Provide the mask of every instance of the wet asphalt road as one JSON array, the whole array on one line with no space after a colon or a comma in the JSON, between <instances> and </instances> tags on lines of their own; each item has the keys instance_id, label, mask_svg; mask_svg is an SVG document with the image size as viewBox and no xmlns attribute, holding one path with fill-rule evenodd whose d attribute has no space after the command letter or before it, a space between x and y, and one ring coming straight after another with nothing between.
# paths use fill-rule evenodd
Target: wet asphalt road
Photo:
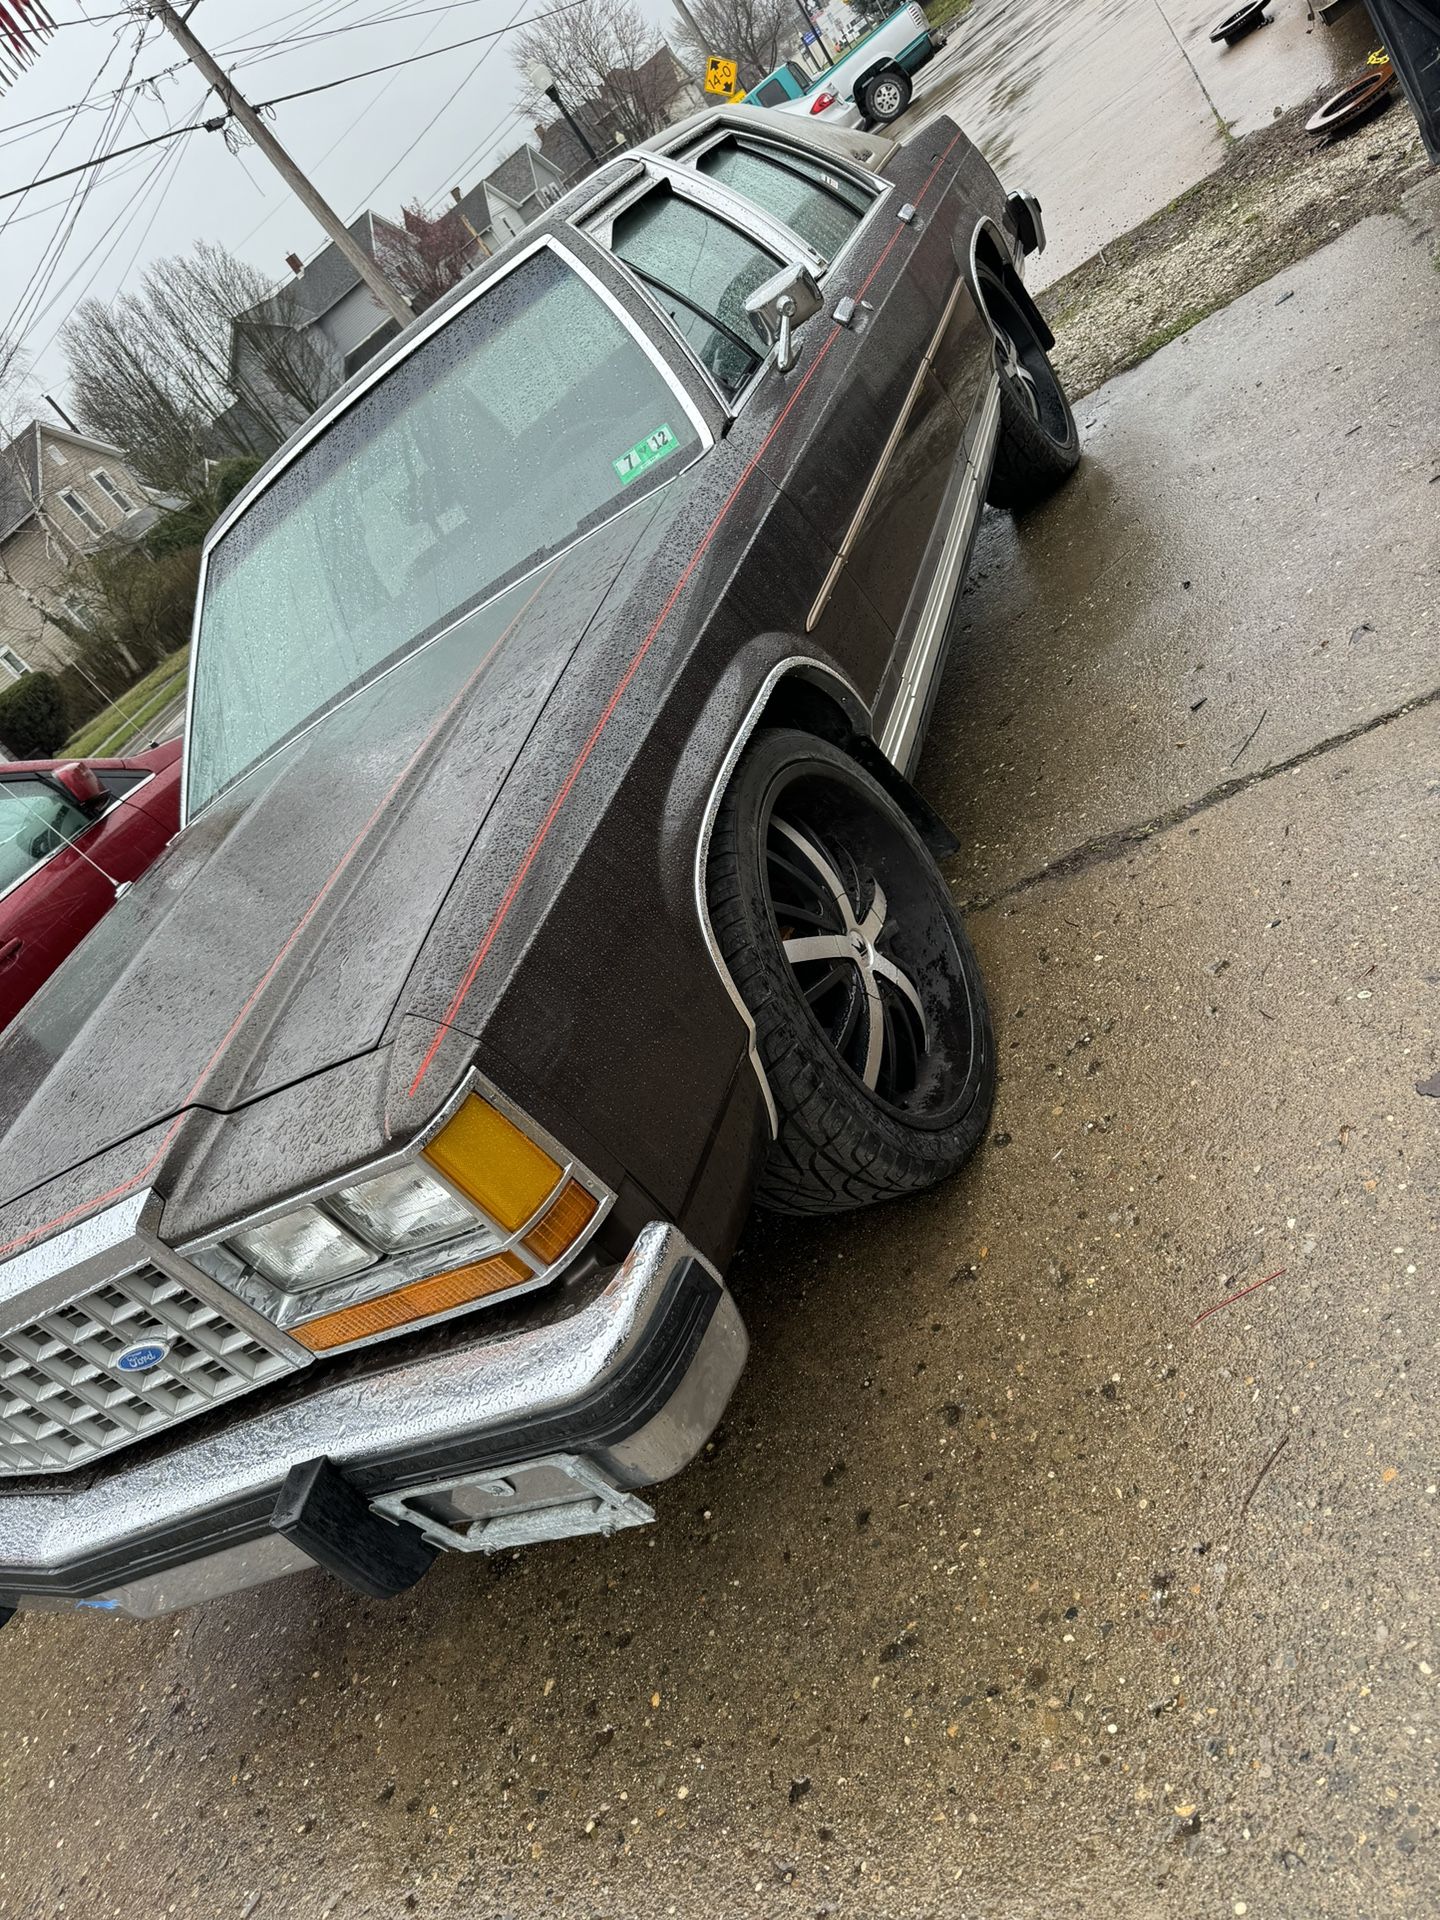
<instances>
[{"instance_id":1,"label":"wet asphalt road","mask_svg":"<svg viewBox=\"0 0 1440 1920\"><path fill-rule=\"evenodd\" d=\"M17 1621L0 1642L1 1915L77 1915L811 1915L1413 1918L1436 1910L1437 1101L1415 1091L1440 1067L1440 704L1380 717L1437 689L1435 427L1415 349L1440 326L1440 282L1400 218L1372 220L1098 393L1084 410L1091 455L1070 488L1026 523L987 522L964 651L954 658L921 777L968 845L952 870L958 896L994 899L971 923L992 987L1003 1074L993 1138L962 1177L925 1199L820 1228L757 1220L732 1275L754 1338L753 1360L712 1450L658 1495L659 1527L488 1563L448 1562L396 1604L359 1603L317 1575L148 1627L78 1615ZM1169 824L1043 875L1046 860L1165 815ZM1266 775L1217 799L1239 771Z\"/></svg>"},{"instance_id":2,"label":"wet asphalt road","mask_svg":"<svg viewBox=\"0 0 1440 1920\"><path fill-rule=\"evenodd\" d=\"M1440 280L1402 219L1371 220L1092 396L1081 411L1088 459L1066 492L1022 525L992 515L920 778L965 843L951 870L991 984L1003 1076L992 1139L963 1176L923 1200L818 1228L757 1219L731 1275L754 1338L752 1362L712 1450L658 1495L659 1527L485 1564L451 1561L390 1606L355 1601L317 1575L148 1627L84 1615L23 1618L0 1638L0 1916L272 1916L815 1915L1194 1920L1231 1916L1412 1920L1436 1910L1437 1208L1440 1102L1415 1090L1440 1069L1440 703L1438 436L1432 374Z\"/></svg>"}]
</instances>

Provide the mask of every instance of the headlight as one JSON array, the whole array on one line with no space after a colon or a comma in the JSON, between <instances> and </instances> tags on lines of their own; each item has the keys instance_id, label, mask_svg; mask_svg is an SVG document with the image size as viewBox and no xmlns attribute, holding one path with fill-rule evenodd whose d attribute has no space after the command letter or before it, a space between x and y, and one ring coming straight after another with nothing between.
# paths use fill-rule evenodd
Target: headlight
<instances>
[{"instance_id":1,"label":"headlight","mask_svg":"<svg viewBox=\"0 0 1440 1920\"><path fill-rule=\"evenodd\" d=\"M410 1325L420 1325L485 1298L526 1290L547 1280L589 1235L607 1203L604 1189L549 1141L544 1145L485 1098L471 1092L412 1157L394 1157L384 1170L360 1170L261 1226L237 1227L220 1240L189 1251L201 1268L314 1352L327 1352Z\"/></svg>"},{"instance_id":2,"label":"headlight","mask_svg":"<svg viewBox=\"0 0 1440 1920\"><path fill-rule=\"evenodd\" d=\"M378 1255L315 1206L306 1205L260 1226L234 1233L230 1244L267 1279L291 1291L304 1291L357 1273L374 1264Z\"/></svg>"},{"instance_id":3,"label":"headlight","mask_svg":"<svg viewBox=\"0 0 1440 1920\"><path fill-rule=\"evenodd\" d=\"M387 1253L433 1245L478 1230L482 1225L475 1212L445 1186L419 1167L405 1166L339 1190L327 1202L342 1219Z\"/></svg>"}]
</instances>

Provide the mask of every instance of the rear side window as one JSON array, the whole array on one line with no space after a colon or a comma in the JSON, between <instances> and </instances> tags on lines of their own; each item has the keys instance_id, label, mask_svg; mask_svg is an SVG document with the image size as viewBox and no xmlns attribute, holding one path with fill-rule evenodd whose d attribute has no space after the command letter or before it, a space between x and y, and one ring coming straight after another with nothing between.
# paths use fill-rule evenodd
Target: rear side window
<instances>
[{"instance_id":1,"label":"rear side window","mask_svg":"<svg viewBox=\"0 0 1440 1920\"><path fill-rule=\"evenodd\" d=\"M755 89L749 98L764 107L773 107L779 105L790 97L779 79L770 79Z\"/></svg>"},{"instance_id":2,"label":"rear side window","mask_svg":"<svg viewBox=\"0 0 1440 1920\"><path fill-rule=\"evenodd\" d=\"M660 189L615 218L611 239L612 250L647 283L725 393L734 394L743 386L768 352L768 343L748 318L744 306L749 295L776 272L781 262L735 228L687 200Z\"/></svg>"},{"instance_id":3,"label":"rear side window","mask_svg":"<svg viewBox=\"0 0 1440 1920\"><path fill-rule=\"evenodd\" d=\"M827 261L835 257L869 209L872 197L860 184L826 168L822 162L794 151L726 143L707 150L698 161L698 170L765 211L795 232Z\"/></svg>"}]
</instances>

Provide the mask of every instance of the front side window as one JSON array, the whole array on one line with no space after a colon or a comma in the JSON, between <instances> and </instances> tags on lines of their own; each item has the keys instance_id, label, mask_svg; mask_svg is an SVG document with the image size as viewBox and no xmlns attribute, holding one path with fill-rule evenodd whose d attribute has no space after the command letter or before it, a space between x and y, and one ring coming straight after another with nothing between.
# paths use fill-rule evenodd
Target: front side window
<instances>
[{"instance_id":1,"label":"front side window","mask_svg":"<svg viewBox=\"0 0 1440 1920\"><path fill-rule=\"evenodd\" d=\"M761 209L796 233L827 261L832 260L849 239L873 202L870 194L856 182L826 167L821 161L788 148L761 146L734 140L708 149L697 161L698 170Z\"/></svg>"},{"instance_id":2,"label":"front side window","mask_svg":"<svg viewBox=\"0 0 1440 1920\"><path fill-rule=\"evenodd\" d=\"M0 780L0 893L15 884L41 862L84 831L90 823L86 815L55 790L39 780Z\"/></svg>"},{"instance_id":3,"label":"front side window","mask_svg":"<svg viewBox=\"0 0 1440 1920\"><path fill-rule=\"evenodd\" d=\"M782 262L724 220L662 187L614 218L610 247L652 290L723 391L733 396L747 381L768 353L768 342L744 310L747 297L776 272Z\"/></svg>"},{"instance_id":4,"label":"front side window","mask_svg":"<svg viewBox=\"0 0 1440 1920\"><path fill-rule=\"evenodd\" d=\"M548 247L498 280L361 396L242 515L210 554L195 661L188 781L192 814L239 775L402 653L423 642L635 499L666 483L698 452L701 442L677 391L611 306Z\"/></svg>"}]
</instances>

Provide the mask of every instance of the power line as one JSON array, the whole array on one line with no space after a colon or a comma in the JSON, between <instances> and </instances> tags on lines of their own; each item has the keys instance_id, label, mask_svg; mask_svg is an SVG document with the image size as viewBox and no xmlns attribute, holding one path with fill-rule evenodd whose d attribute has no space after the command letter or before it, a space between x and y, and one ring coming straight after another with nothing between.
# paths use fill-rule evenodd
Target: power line
<instances>
[{"instance_id":1,"label":"power line","mask_svg":"<svg viewBox=\"0 0 1440 1920\"><path fill-rule=\"evenodd\" d=\"M395 70L488 40L497 39L512 30L512 26L506 26L401 59L380 65L254 104L258 112L381 73ZM567 0L567 4L533 15L523 24L530 25L568 13L585 4L588 0Z\"/></svg>"},{"instance_id":2,"label":"power line","mask_svg":"<svg viewBox=\"0 0 1440 1920\"><path fill-rule=\"evenodd\" d=\"M71 210L64 216L42 254L41 262L28 282L11 322L11 328L17 336L28 330L36 306L48 290L95 183L93 171L71 195ZM133 110L133 101L121 102L118 96L92 149L92 158L102 157ZM132 51L127 76L132 71L144 41L143 29Z\"/></svg>"},{"instance_id":3,"label":"power line","mask_svg":"<svg viewBox=\"0 0 1440 1920\"><path fill-rule=\"evenodd\" d=\"M489 40L497 40L513 29L513 24L399 59L253 104L256 113L380 74L397 71L413 64ZM101 166L157 143L198 130L217 131L227 123L228 114L189 126L182 126L59 171L33 179L24 187L0 190L0 201L24 196L35 188ZM567 0L567 4L534 15L522 24L529 25L573 11L587 0ZM50 151L51 155L59 143L58 137ZM180 64L166 71L179 71ZM143 80L137 87L150 83Z\"/></svg>"},{"instance_id":4,"label":"power line","mask_svg":"<svg viewBox=\"0 0 1440 1920\"><path fill-rule=\"evenodd\" d=\"M46 165L56 152L71 124L75 113L81 109L77 107L64 110L69 117L52 143L41 165ZM99 82L120 44L120 35L116 34L106 54L87 91L87 95ZM33 180L28 187L21 189L19 197L23 198L34 186L46 183L41 180ZM4 232L11 216L7 215L5 220L0 222L0 235ZM14 197L8 193L0 197Z\"/></svg>"},{"instance_id":5,"label":"power line","mask_svg":"<svg viewBox=\"0 0 1440 1920\"><path fill-rule=\"evenodd\" d=\"M356 210L357 214L365 209L371 199L389 180L479 71L494 50L496 42L493 40L485 46L472 66L456 85L436 112L428 125L422 127L415 137L380 178L365 194ZM522 0L503 31L509 31L516 23L528 0Z\"/></svg>"},{"instance_id":6,"label":"power line","mask_svg":"<svg viewBox=\"0 0 1440 1920\"><path fill-rule=\"evenodd\" d=\"M42 322L66 294L80 272L90 265L89 277L76 295L64 320L58 322L41 346L33 350L33 358L38 360L48 351L76 309L86 298L123 240L157 181L161 184L148 219L117 278L117 286L122 286L154 224L173 180L183 149L172 147L155 162L134 199L129 215L116 230L109 246L98 261L82 263L30 322L32 328Z\"/></svg>"},{"instance_id":7,"label":"power line","mask_svg":"<svg viewBox=\"0 0 1440 1920\"><path fill-rule=\"evenodd\" d=\"M392 73L377 89L365 106L352 118L313 165L311 171L316 173L337 149L373 110L398 79L398 73ZM270 209L260 218L239 243L240 248L246 246L270 220L285 209L282 201ZM423 48L439 24L433 21L419 41L416 52Z\"/></svg>"},{"instance_id":8,"label":"power line","mask_svg":"<svg viewBox=\"0 0 1440 1920\"><path fill-rule=\"evenodd\" d=\"M314 33L288 36L274 42L245 44L240 43L220 49L223 54L238 53L258 55L245 63L251 65L260 64L262 59L276 57L294 48L325 41L346 33L387 25L402 25L432 15L442 15L471 6L488 4L490 0L443 0L443 4L412 9L397 5L362 20L339 24Z\"/></svg>"},{"instance_id":9,"label":"power line","mask_svg":"<svg viewBox=\"0 0 1440 1920\"><path fill-rule=\"evenodd\" d=\"M213 119L173 128L144 140L115 149L104 155L87 160L69 168L33 180L27 186L0 191L0 201L12 198L22 198L35 187L83 173L144 149L198 130L218 131L227 123L229 116L223 115Z\"/></svg>"},{"instance_id":10,"label":"power line","mask_svg":"<svg viewBox=\"0 0 1440 1920\"><path fill-rule=\"evenodd\" d=\"M318 42L353 27L388 24L403 25L409 20L432 15L438 17L464 6L485 4L485 0L445 0L445 4L408 13L396 2L388 12L312 35L289 35L269 42L233 43L218 49L218 55L249 54L251 58L235 60L235 70L261 64L263 60L301 46ZM92 100L88 96L69 106L53 109L9 125L9 138L0 141L0 149L35 135L22 130L39 128L81 111L100 111L114 95ZM185 69L187 62L179 61L130 83L138 93ZM403 59L332 81L327 85L337 85L404 65ZM310 24L317 24L327 16L323 5ZM571 0L571 5L553 10L556 14L567 11L584 0ZM550 12L533 16L536 21L552 17ZM436 55L451 50L449 46L432 50ZM338 0L339 5L356 4L358 0ZM450 44L461 47L474 43L468 40ZM108 15L95 17L107 19L131 16ZM86 23L72 20L63 24L72 26ZM337 0L331 0L331 13L336 10ZM495 30L497 38L509 27Z\"/></svg>"}]
</instances>

